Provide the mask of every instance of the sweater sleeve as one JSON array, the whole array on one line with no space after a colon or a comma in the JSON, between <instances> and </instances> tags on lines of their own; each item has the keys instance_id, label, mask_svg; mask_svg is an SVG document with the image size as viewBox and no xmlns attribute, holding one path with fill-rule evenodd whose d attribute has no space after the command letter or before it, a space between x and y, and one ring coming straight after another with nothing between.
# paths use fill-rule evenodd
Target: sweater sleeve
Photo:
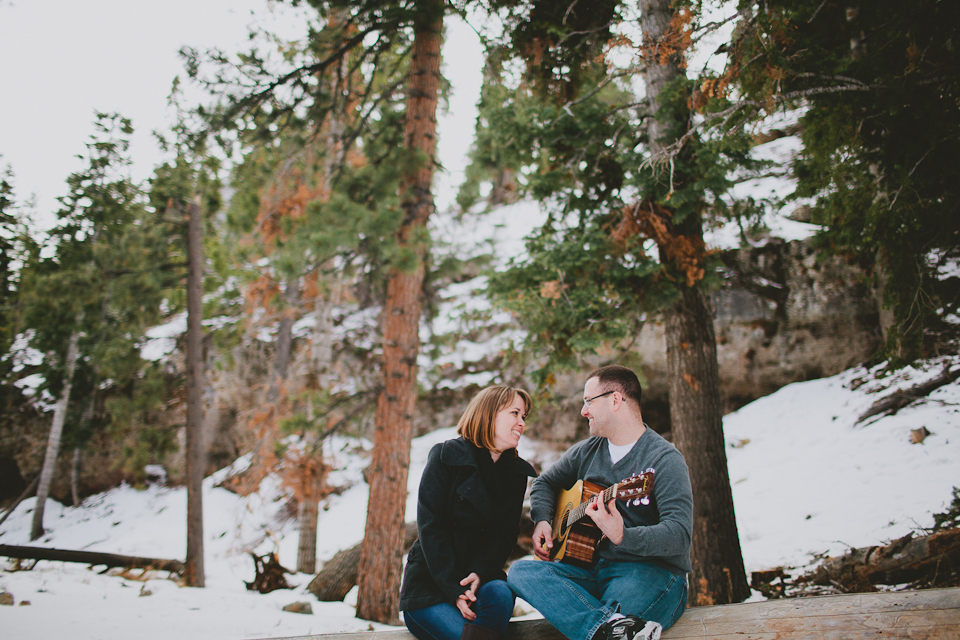
<instances>
[{"instance_id":1,"label":"sweater sleeve","mask_svg":"<svg viewBox=\"0 0 960 640\"><path fill-rule=\"evenodd\" d=\"M453 536L453 525L442 487L448 487L454 480L454 471L440 461L442 445L436 445L431 449L421 480L418 496L417 519L419 541L430 575L450 603L454 603L466 589L458 583L464 576L455 575L455 554Z\"/></svg>"},{"instance_id":2,"label":"sweater sleeve","mask_svg":"<svg viewBox=\"0 0 960 640\"><path fill-rule=\"evenodd\" d=\"M659 522L648 526L627 526L621 544L616 546L616 555L625 559L679 556L688 553L692 537L693 513L692 491L687 466L679 452L673 451L663 456L657 463L654 486L654 496L659 515Z\"/></svg>"},{"instance_id":3,"label":"sweater sleeve","mask_svg":"<svg viewBox=\"0 0 960 640\"><path fill-rule=\"evenodd\" d=\"M574 485L578 478L580 453L583 447L583 442L572 447L553 465L536 478L532 484L530 500L531 508L531 518L535 525L541 521L552 522L555 513L557 496L560 491L568 489Z\"/></svg>"}]
</instances>

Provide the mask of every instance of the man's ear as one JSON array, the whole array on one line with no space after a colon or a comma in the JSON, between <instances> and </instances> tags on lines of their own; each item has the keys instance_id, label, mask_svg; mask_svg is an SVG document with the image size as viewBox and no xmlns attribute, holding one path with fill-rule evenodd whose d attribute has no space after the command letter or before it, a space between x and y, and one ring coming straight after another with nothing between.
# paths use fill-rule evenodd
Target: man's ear
<instances>
[{"instance_id":1,"label":"man's ear","mask_svg":"<svg viewBox=\"0 0 960 640\"><path fill-rule=\"evenodd\" d=\"M625 398L622 393L618 391L614 391L612 395L614 401L614 405L613 410L617 411L623 406Z\"/></svg>"}]
</instances>

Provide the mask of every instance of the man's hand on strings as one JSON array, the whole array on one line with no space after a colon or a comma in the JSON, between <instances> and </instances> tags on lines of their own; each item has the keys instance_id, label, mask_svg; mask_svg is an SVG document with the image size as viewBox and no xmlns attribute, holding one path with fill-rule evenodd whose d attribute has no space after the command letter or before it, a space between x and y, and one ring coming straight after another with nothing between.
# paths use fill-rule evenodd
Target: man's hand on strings
<instances>
[{"instance_id":1,"label":"man's hand on strings","mask_svg":"<svg viewBox=\"0 0 960 640\"><path fill-rule=\"evenodd\" d=\"M605 536L611 540L613 544L618 545L622 542L624 533L624 522L622 516L616 508L616 498L612 498L607 504L602 503L601 494L597 494L591 501L586 510L586 514L591 518Z\"/></svg>"}]
</instances>

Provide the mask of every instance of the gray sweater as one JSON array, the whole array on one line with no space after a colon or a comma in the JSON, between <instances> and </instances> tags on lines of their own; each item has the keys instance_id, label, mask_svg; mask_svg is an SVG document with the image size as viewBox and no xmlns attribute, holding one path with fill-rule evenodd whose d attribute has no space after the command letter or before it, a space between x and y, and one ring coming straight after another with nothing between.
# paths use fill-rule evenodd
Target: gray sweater
<instances>
[{"instance_id":1,"label":"gray sweater","mask_svg":"<svg viewBox=\"0 0 960 640\"><path fill-rule=\"evenodd\" d=\"M650 468L654 469L654 489L650 504L636 506L618 500L617 506L624 519L625 526L624 537L619 546L606 539L599 545L599 557L614 561L650 561L680 575L691 571L689 554L692 534L693 502L688 469L682 456L676 448L648 427L629 453L614 465L610 460L607 438L593 437L575 444L550 468L534 480L531 491L531 517L535 523L546 520L552 522L556 498L561 489L569 489L579 478L606 487Z\"/></svg>"}]
</instances>

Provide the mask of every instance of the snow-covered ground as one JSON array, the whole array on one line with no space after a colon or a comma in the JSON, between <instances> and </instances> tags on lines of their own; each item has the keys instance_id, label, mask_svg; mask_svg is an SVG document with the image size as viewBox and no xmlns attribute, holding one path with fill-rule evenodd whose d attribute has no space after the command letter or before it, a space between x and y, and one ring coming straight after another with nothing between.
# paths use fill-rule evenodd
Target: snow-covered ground
<instances>
[{"instance_id":1,"label":"snow-covered ground","mask_svg":"<svg viewBox=\"0 0 960 640\"><path fill-rule=\"evenodd\" d=\"M841 554L845 549L894 539L932 523L931 514L946 510L954 486L960 485L960 384L950 384L896 415L855 424L858 416L879 398L896 389L905 389L939 374L945 365L960 366L960 358L936 360L885 378L879 370L854 369L830 378L791 385L724 418L727 452L744 560L748 571L779 566L798 568L810 564L814 554ZM224 470L204 482L206 588L185 588L157 573L138 579L138 573L111 576L78 564L40 561L32 570L14 571L8 562L0 576L0 591L11 592L17 605L0 608L2 638L21 639L67 637L97 640L166 640L174 636L208 640L275 637L382 628L354 617L355 589L344 603L319 603L305 588L311 576L298 574L289 577L295 588L263 595L247 591L243 582L254 578L250 549L261 555L277 549L282 565L295 566L297 537L293 522L281 520L282 492L271 478L258 493L243 499L215 485L231 470ZM34 500L25 501L0 528L0 544L37 545L181 559L185 554L186 491L155 484L143 490L124 487L87 499L81 508L65 508L50 500L44 521L50 532L34 544L28 539ZM321 561L362 539L368 493L361 474L369 444L337 438L327 444L326 453L338 469L330 482L351 487L326 502L319 521L318 554ZM430 446L455 434L446 428L413 441L408 520L413 518L417 484ZM529 440L521 444L522 455L549 463L552 457ZM283 612L281 607L300 600L311 603L312 615ZM931 433L922 443L911 444L910 431L924 427Z\"/></svg>"}]
</instances>

